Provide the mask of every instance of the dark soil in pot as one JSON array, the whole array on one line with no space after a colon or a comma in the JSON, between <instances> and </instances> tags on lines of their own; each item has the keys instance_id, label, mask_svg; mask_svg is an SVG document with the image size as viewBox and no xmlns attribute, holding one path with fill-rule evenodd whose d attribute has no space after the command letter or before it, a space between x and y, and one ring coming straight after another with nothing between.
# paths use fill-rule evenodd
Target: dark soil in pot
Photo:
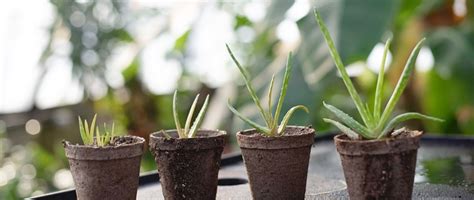
<instances>
[{"instance_id":1,"label":"dark soil in pot","mask_svg":"<svg viewBox=\"0 0 474 200\"><path fill-rule=\"evenodd\" d=\"M225 143L225 131L203 130L199 130L195 138L183 139L179 139L175 130L170 130L165 132L173 138L166 138L161 131L150 135L150 150L154 156L157 166L164 198L169 200L182 199L214 200L216 198L218 178L218 173L220 165L221 156Z\"/></svg>"},{"instance_id":2,"label":"dark soil in pot","mask_svg":"<svg viewBox=\"0 0 474 200\"><path fill-rule=\"evenodd\" d=\"M274 137L266 137L261 135L254 129L238 132L237 137L242 153L248 176L253 198L258 200L263 199L270 199L274 200L283 199L304 199L311 146L314 142L314 136L315 130L307 127L291 126L287 126L284 136Z\"/></svg>"},{"instance_id":3,"label":"dark soil in pot","mask_svg":"<svg viewBox=\"0 0 474 200\"><path fill-rule=\"evenodd\" d=\"M417 150L419 147L419 141L423 132L415 131L407 131L394 138L375 140L352 140L344 135L338 135L334 138L337 150L339 152L349 193L350 199L411 199L413 187L414 176L416 165Z\"/></svg>"},{"instance_id":4,"label":"dark soil in pot","mask_svg":"<svg viewBox=\"0 0 474 200\"><path fill-rule=\"evenodd\" d=\"M105 199L128 200L136 199L136 195L138 187L139 179L140 162L144 149L144 138L133 136L122 136L113 138L112 145L104 147L96 147L80 145L73 145L66 141L63 141L67 159L68 158L71 171L75 185L77 199L82 200L90 200L95 199L100 200Z\"/></svg>"}]
</instances>

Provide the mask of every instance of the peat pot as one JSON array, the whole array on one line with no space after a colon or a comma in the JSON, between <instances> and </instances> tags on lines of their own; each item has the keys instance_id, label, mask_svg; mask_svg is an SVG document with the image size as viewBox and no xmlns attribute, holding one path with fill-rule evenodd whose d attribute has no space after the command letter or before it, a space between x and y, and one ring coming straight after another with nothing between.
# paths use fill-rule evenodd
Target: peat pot
<instances>
[{"instance_id":1,"label":"peat pot","mask_svg":"<svg viewBox=\"0 0 474 200\"><path fill-rule=\"evenodd\" d=\"M244 161L248 176L252 195L254 199L269 199L273 200L284 199L304 199L306 186L307 176L311 147L314 142L314 136L315 130L309 127L293 126L288 126L283 136L273 137L269 137L263 136L254 129L242 131L237 133L237 137Z\"/></svg>"},{"instance_id":2,"label":"peat pot","mask_svg":"<svg viewBox=\"0 0 474 200\"><path fill-rule=\"evenodd\" d=\"M95 199L100 200L105 199L128 200L136 199L136 197L139 181L139 174L141 157L144 151L144 138L133 136L121 136L113 138L111 146L97 147L71 144L66 141L63 142L66 155L68 159L76 190L77 199L82 200L91 200Z\"/></svg>"},{"instance_id":3,"label":"peat pot","mask_svg":"<svg viewBox=\"0 0 474 200\"><path fill-rule=\"evenodd\" d=\"M213 130L198 130L195 138L178 138L177 130L169 130L165 132L172 138L166 138L162 131L150 134L150 150L154 156L156 161L164 198L168 200L185 199L213 200L216 198L218 179L218 173L220 165L221 156L225 143L225 131Z\"/></svg>"},{"instance_id":4,"label":"peat pot","mask_svg":"<svg viewBox=\"0 0 474 200\"><path fill-rule=\"evenodd\" d=\"M419 147L419 141L422 135L421 131L407 131L394 138L374 140L350 140L346 135L337 135L334 139L337 150L339 152L346 182L350 198L354 200L363 199L411 199L412 194L417 155L417 151Z\"/></svg>"}]
</instances>

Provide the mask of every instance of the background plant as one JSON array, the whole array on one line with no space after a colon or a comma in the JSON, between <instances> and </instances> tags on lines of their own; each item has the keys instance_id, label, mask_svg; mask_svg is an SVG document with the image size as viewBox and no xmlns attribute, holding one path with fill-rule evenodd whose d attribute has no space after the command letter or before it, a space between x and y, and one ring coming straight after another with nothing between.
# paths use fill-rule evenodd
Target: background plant
<instances>
[{"instance_id":1,"label":"background plant","mask_svg":"<svg viewBox=\"0 0 474 200\"><path fill-rule=\"evenodd\" d=\"M179 119L177 104L177 89L174 93L173 100L173 115L175 123L177 133L178 133L179 138L194 138L202 122L208 107L209 95L207 95L203 105L197 116L194 121L193 125L191 127L191 123L195 108L199 98L199 94L197 94L191 106L190 110L188 114L184 128L182 128ZM164 133L166 137L170 138L171 137L164 132L162 133Z\"/></svg>"},{"instance_id":2,"label":"background plant","mask_svg":"<svg viewBox=\"0 0 474 200\"><path fill-rule=\"evenodd\" d=\"M80 133L81 137L83 141L84 145L103 147L110 144L110 142L114 137L114 124L113 122L110 132L107 128L106 124L104 122L104 133L102 134L100 133L99 128L96 124L96 120L97 114L95 114L91 122L90 127L86 119L82 121L82 120L80 116L78 117Z\"/></svg>"},{"instance_id":3,"label":"background plant","mask_svg":"<svg viewBox=\"0 0 474 200\"><path fill-rule=\"evenodd\" d=\"M259 125L259 124L247 118L241 114L234 108L233 108L228 101L228 106L231 111L241 119L253 127L262 134L266 136L282 136L290 118L297 109L301 109L308 113L308 109L302 105L298 105L290 108L283 118L280 124L278 125L279 117L288 86L288 82L291 74L292 65L291 52L289 53L286 66L279 98L276 109L273 115L272 100L272 95L275 76L273 74L270 84L268 92L268 108L266 111L262 106L260 100L252 86L248 73L245 68L242 67L233 54L229 46L226 43L226 47L232 59L238 68L244 79L247 88L255 104L259 110L260 114L265 122L266 126Z\"/></svg>"},{"instance_id":4,"label":"background plant","mask_svg":"<svg viewBox=\"0 0 474 200\"><path fill-rule=\"evenodd\" d=\"M324 121L332 124L339 128L344 133L352 139L358 139L359 135L366 139L379 139L386 136L390 132L401 122L412 119L421 119L437 121L443 121L440 119L424 115L414 112L405 113L397 116L387 123L388 119L392 114L393 110L408 82L413 69L422 44L425 39L424 38L416 45L411 54L399 79L394 91L391 96L383 112L381 112L385 62L388 50L390 46L391 38L386 42L382 61L377 81L376 92L373 109L371 110L368 103L364 104L357 92L344 66L337 50L326 26L317 11L315 10L314 14L317 22L329 48L331 55L352 99L355 104L364 123L364 126L339 109L331 105L324 103L324 106L337 116L343 123L330 119L324 118Z\"/></svg>"}]
</instances>

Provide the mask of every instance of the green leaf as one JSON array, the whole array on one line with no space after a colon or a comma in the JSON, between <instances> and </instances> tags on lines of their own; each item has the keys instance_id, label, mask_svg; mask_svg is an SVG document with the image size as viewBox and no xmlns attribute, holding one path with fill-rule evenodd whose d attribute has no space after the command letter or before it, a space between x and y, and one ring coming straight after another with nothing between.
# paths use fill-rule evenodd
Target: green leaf
<instances>
[{"instance_id":1,"label":"green leaf","mask_svg":"<svg viewBox=\"0 0 474 200\"><path fill-rule=\"evenodd\" d=\"M84 128L84 125L80 116L78 116L78 120L80 133L82 140L85 146L86 145L90 145L89 138Z\"/></svg>"},{"instance_id":2,"label":"green leaf","mask_svg":"<svg viewBox=\"0 0 474 200\"><path fill-rule=\"evenodd\" d=\"M415 63L420 50L425 38L421 39L423 40L420 40L411 53L411 54L407 62L400 78L396 86L394 91L391 96L383 113L377 127L378 128L384 127L385 124L388 119L392 113L393 110L408 82L411 74L414 68Z\"/></svg>"},{"instance_id":3,"label":"green leaf","mask_svg":"<svg viewBox=\"0 0 474 200\"><path fill-rule=\"evenodd\" d=\"M208 107L209 95L207 95L203 105L191 128L189 133L188 134L188 138L193 138L197 132L197 131L200 126L202 122Z\"/></svg>"},{"instance_id":4,"label":"green leaf","mask_svg":"<svg viewBox=\"0 0 474 200\"><path fill-rule=\"evenodd\" d=\"M267 114L261 105L260 101L256 93L251 84L250 78L248 77L248 73L245 68L242 67L233 54L227 43L226 46L226 47L229 54L241 73L243 77L247 88L253 100L258 108L261 115L266 123L267 126L270 126L270 121L271 121L267 115Z\"/></svg>"},{"instance_id":5,"label":"green leaf","mask_svg":"<svg viewBox=\"0 0 474 200\"><path fill-rule=\"evenodd\" d=\"M306 113L310 113L309 112L308 108L302 105L298 105L293 107L285 114L285 116L283 118L281 123L278 129L278 132L277 132L279 135L283 135L284 131L285 130L290 118L296 110L301 109L305 111Z\"/></svg>"},{"instance_id":6,"label":"green leaf","mask_svg":"<svg viewBox=\"0 0 474 200\"><path fill-rule=\"evenodd\" d=\"M407 113L401 114L393 118L387 125L378 137L379 138L385 137L389 132L391 130L397 126L401 122L413 119L419 119L435 121L439 122L443 122L444 120L438 118L425 115L418 113L412 112Z\"/></svg>"},{"instance_id":7,"label":"green leaf","mask_svg":"<svg viewBox=\"0 0 474 200\"><path fill-rule=\"evenodd\" d=\"M197 94L193 102L187 117L185 124L184 133L185 135L189 135L189 130L191 125L192 117L193 116L196 105L199 98L199 94Z\"/></svg>"},{"instance_id":8,"label":"green leaf","mask_svg":"<svg viewBox=\"0 0 474 200\"><path fill-rule=\"evenodd\" d=\"M231 106L229 100L227 104L227 105L230 110L241 119L248 124L254 128L259 132L265 135L270 135L270 130L266 127L260 125L254 122L240 114L236 109Z\"/></svg>"},{"instance_id":9,"label":"green leaf","mask_svg":"<svg viewBox=\"0 0 474 200\"><path fill-rule=\"evenodd\" d=\"M94 132L94 128L96 127L96 120L97 114L95 114L90 125L90 131L89 131L91 134L92 136ZM91 137L92 139L94 138L92 137Z\"/></svg>"},{"instance_id":10,"label":"green leaf","mask_svg":"<svg viewBox=\"0 0 474 200\"><path fill-rule=\"evenodd\" d=\"M290 52L287 59L287 64L286 64L284 76L279 98L273 121L277 124L279 119L279 117L287 91L289 79L291 75L292 67L292 53Z\"/></svg>"},{"instance_id":11,"label":"green leaf","mask_svg":"<svg viewBox=\"0 0 474 200\"><path fill-rule=\"evenodd\" d=\"M376 121L380 120L381 110L382 101L383 93L383 84L384 80L385 68L387 53L390 47L391 42L392 38L389 38L386 43L385 45L382 62L380 68L377 81L375 98L373 115Z\"/></svg>"},{"instance_id":12,"label":"green leaf","mask_svg":"<svg viewBox=\"0 0 474 200\"><path fill-rule=\"evenodd\" d=\"M183 131L181 127L178 114L177 105L177 89L174 93L173 98L173 115L177 132L180 138L184 138L187 136L183 134Z\"/></svg>"},{"instance_id":13,"label":"green leaf","mask_svg":"<svg viewBox=\"0 0 474 200\"><path fill-rule=\"evenodd\" d=\"M272 118L272 109L273 111L272 104L272 95L273 97L272 93L274 84L275 74L273 74L270 84L268 94L268 117L269 115L271 120ZM273 120L272 119L271 127L272 127L277 123Z\"/></svg>"},{"instance_id":14,"label":"green leaf","mask_svg":"<svg viewBox=\"0 0 474 200\"><path fill-rule=\"evenodd\" d=\"M351 129L338 122L327 118L323 118L324 121L328 123L330 123L337 127L339 129L350 138L353 139L359 139L359 135L356 133Z\"/></svg>"},{"instance_id":15,"label":"green leaf","mask_svg":"<svg viewBox=\"0 0 474 200\"><path fill-rule=\"evenodd\" d=\"M343 122L344 124L348 126L353 130L359 134L360 134L365 138L370 138L371 136L370 137L371 134L369 130L351 117L350 116L339 109L329 104L326 104L324 101L323 103L324 107L325 107L329 110L334 114L335 114L337 118Z\"/></svg>"},{"instance_id":16,"label":"green leaf","mask_svg":"<svg viewBox=\"0 0 474 200\"><path fill-rule=\"evenodd\" d=\"M320 16L318 11L314 9L314 14L317 22L323 35L330 50L330 53L334 61L337 68L340 73L344 83L360 114L365 124L371 129L376 124L370 120L368 111L365 109L364 105L355 88L343 64L339 54L336 48L328 30L326 26Z\"/></svg>"}]
</instances>

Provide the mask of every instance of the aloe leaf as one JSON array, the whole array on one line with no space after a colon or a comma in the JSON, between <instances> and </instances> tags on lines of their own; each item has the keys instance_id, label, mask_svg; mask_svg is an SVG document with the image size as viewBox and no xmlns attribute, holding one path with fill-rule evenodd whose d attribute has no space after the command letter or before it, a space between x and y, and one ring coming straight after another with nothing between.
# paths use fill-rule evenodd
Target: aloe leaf
<instances>
[{"instance_id":1,"label":"aloe leaf","mask_svg":"<svg viewBox=\"0 0 474 200\"><path fill-rule=\"evenodd\" d=\"M378 137L379 138L385 137L389 132L391 130L401 122L413 119L418 119L435 121L439 122L443 122L444 120L438 118L425 115L418 113L412 112L407 113L401 114L395 117L389 122L385 128Z\"/></svg>"},{"instance_id":2,"label":"aloe leaf","mask_svg":"<svg viewBox=\"0 0 474 200\"><path fill-rule=\"evenodd\" d=\"M87 136L90 140L90 144L93 144L93 139L94 133L90 133L89 125L88 124L87 120L84 120L84 125L85 135L87 135Z\"/></svg>"},{"instance_id":3,"label":"aloe leaf","mask_svg":"<svg viewBox=\"0 0 474 200\"><path fill-rule=\"evenodd\" d=\"M286 95L289 79L291 75L292 67L292 53L290 52L287 59L287 65L286 63L285 71L279 98L273 121L274 121L276 125L278 123L280 114L283 104Z\"/></svg>"},{"instance_id":4,"label":"aloe leaf","mask_svg":"<svg viewBox=\"0 0 474 200\"><path fill-rule=\"evenodd\" d=\"M203 120L203 119L208 107L209 95L207 95L203 105L196 118L188 134L188 138L193 138L197 132L197 131L201 124Z\"/></svg>"},{"instance_id":5,"label":"aloe leaf","mask_svg":"<svg viewBox=\"0 0 474 200\"><path fill-rule=\"evenodd\" d=\"M394 91L391 96L383 113L379 122L378 127L383 127L390 116L395 106L398 101L408 82L411 74L414 68L415 63L420 50L425 38L421 39L412 51L410 56L407 62L400 78L399 79Z\"/></svg>"},{"instance_id":6,"label":"aloe leaf","mask_svg":"<svg viewBox=\"0 0 474 200\"><path fill-rule=\"evenodd\" d=\"M329 32L318 11L314 10L314 14L317 22L323 35L330 50L330 53L334 61L337 68L340 73L344 83L360 114L365 124L369 127L374 127L375 123L369 119L369 113L365 108L363 103L354 86L350 79L350 78L345 68L339 55L332 39Z\"/></svg>"},{"instance_id":7,"label":"aloe leaf","mask_svg":"<svg viewBox=\"0 0 474 200\"><path fill-rule=\"evenodd\" d=\"M392 38L389 38L386 43L385 46L382 61L379 72L377 81L375 98L373 115L376 121L380 120L381 110L382 101L383 93L383 86L385 70L386 59L388 51L390 47L391 42Z\"/></svg>"},{"instance_id":8,"label":"aloe leaf","mask_svg":"<svg viewBox=\"0 0 474 200\"><path fill-rule=\"evenodd\" d=\"M184 134L187 135L189 134L189 130L191 125L192 115L193 117L194 112L199 96L199 94L197 94L193 102L187 117L184 130Z\"/></svg>"},{"instance_id":9,"label":"aloe leaf","mask_svg":"<svg viewBox=\"0 0 474 200\"><path fill-rule=\"evenodd\" d=\"M288 111L283 118L281 123L278 129L278 132L276 132L280 135L283 135L284 131L285 130L290 118L296 110L301 109L305 111L306 113L310 113L309 112L308 108L302 105L298 105L293 107L289 110Z\"/></svg>"},{"instance_id":10,"label":"aloe leaf","mask_svg":"<svg viewBox=\"0 0 474 200\"><path fill-rule=\"evenodd\" d=\"M274 84L275 74L273 74L270 84L268 94L268 114L270 117L271 120L273 116L272 112L273 108L272 103L272 95L273 97L272 93ZM273 119L271 125L273 126L275 124L274 121Z\"/></svg>"},{"instance_id":11,"label":"aloe leaf","mask_svg":"<svg viewBox=\"0 0 474 200\"><path fill-rule=\"evenodd\" d=\"M94 130L94 129L96 126L96 120L97 114L95 114L91 122L90 127L90 131L89 131L93 136ZM93 138L92 136L91 138Z\"/></svg>"},{"instance_id":12,"label":"aloe leaf","mask_svg":"<svg viewBox=\"0 0 474 200\"><path fill-rule=\"evenodd\" d=\"M334 114L335 114L337 118L343 122L344 124L348 126L353 130L359 134L360 134L365 138L369 138L371 134L369 130L351 117L350 116L334 106L331 105L324 102L323 103L324 107L325 107L329 110Z\"/></svg>"},{"instance_id":13,"label":"aloe leaf","mask_svg":"<svg viewBox=\"0 0 474 200\"><path fill-rule=\"evenodd\" d=\"M359 135L356 133L351 129L338 122L331 119L325 118L322 119L325 121L325 122L333 124L335 126L339 129L350 138L353 139L359 139Z\"/></svg>"},{"instance_id":14,"label":"aloe leaf","mask_svg":"<svg viewBox=\"0 0 474 200\"><path fill-rule=\"evenodd\" d=\"M174 93L173 98L173 106L172 104L173 110L173 115L177 132L180 138L184 138L187 136L183 134L183 131L181 127L178 114L177 105L177 89Z\"/></svg>"},{"instance_id":15,"label":"aloe leaf","mask_svg":"<svg viewBox=\"0 0 474 200\"><path fill-rule=\"evenodd\" d=\"M89 140L88 135L87 135L85 130L84 127L82 120L79 115L78 118L78 119L80 134L83 141L84 145L88 145L90 144Z\"/></svg>"},{"instance_id":16,"label":"aloe leaf","mask_svg":"<svg viewBox=\"0 0 474 200\"><path fill-rule=\"evenodd\" d=\"M97 126L95 138L96 138L96 143L98 147L99 147L103 146L102 141L102 137L101 139L99 129ZM93 130L93 129L91 126L91 130Z\"/></svg>"},{"instance_id":17,"label":"aloe leaf","mask_svg":"<svg viewBox=\"0 0 474 200\"><path fill-rule=\"evenodd\" d=\"M230 102L228 102L227 105L230 110L241 119L248 124L254 128L259 132L265 135L270 135L270 130L266 127L260 125L254 122L240 114L237 110L230 105Z\"/></svg>"},{"instance_id":18,"label":"aloe leaf","mask_svg":"<svg viewBox=\"0 0 474 200\"><path fill-rule=\"evenodd\" d=\"M270 126L270 121L269 117L261 105L260 101L256 93L251 84L250 78L248 77L248 73L245 68L242 67L233 54L229 46L226 43L226 47L229 54L241 73L243 77L247 88L253 100L258 108L261 115L265 121L267 126Z\"/></svg>"}]
</instances>

